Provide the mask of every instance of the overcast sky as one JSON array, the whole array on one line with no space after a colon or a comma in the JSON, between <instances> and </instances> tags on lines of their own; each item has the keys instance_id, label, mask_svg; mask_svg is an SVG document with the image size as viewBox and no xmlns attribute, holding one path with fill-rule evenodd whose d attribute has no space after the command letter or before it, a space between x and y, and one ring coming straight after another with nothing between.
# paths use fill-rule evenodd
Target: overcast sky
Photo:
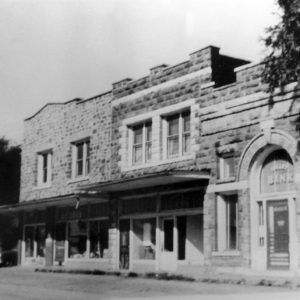
<instances>
[{"instance_id":1,"label":"overcast sky","mask_svg":"<svg viewBox=\"0 0 300 300\"><path fill-rule=\"evenodd\" d=\"M276 18L273 13L277 10L274 0L120 0L0 0L0 134L21 144L23 120L31 115L48 102L64 102L77 97L87 98L112 89L110 84L126 77L137 78L147 75L150 68L161 63L175 64L188 59L188 54L210 44L221 47L221 53L257 61L263 58L264 48L260 39L264 34L264 28L276 22Z\"/></svg>"}]
</instances>

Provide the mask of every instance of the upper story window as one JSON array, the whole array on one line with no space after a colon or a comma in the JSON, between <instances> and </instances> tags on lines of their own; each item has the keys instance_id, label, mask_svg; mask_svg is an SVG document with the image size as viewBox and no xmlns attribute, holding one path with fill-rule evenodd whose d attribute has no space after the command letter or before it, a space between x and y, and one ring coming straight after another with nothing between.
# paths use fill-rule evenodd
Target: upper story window
<instances>
[{"instance_id":1,"label":"upper story window","mask_svg":"<svg viewBox=\"0 0 300 300\"><path fill-rule=\"evenodd\" d=\"M49 185L51 184L52 168L52 151L48 150L50 151L46 151L39 153L38 154L38 164L37 181L37 185L40 186Z\"/></svg>"},{"instance_id":2,"label":"upper story window","mask_svg":"<svg viewBox=\"0 0 300 300\"><path fill-rule=\"evenodd\" d=\"M235 173L234 166L234 157L232 152L231 155L225 155L218 158L218 179L224 180L229 179L233 178Z\"/></svg>"},{"instance_id":3,"label":"upper story window","mask_svg":"<svg viewBox=\"0 0 300 300\"><path fill-rule=\"evenodd\" d=\"M149 162L151 161L152 149L152 123L150 122L146 122L132 127L133 142L132 145L132 163L133 165L137 165Z\"/></svg>"},{"instance_id":4,"label":"upper story window","mask_svg":"<svg viewBox=\"0 0 300 300\"><path fill-rule=\"evenodd\" d=\"M166 118L167 124L167 157L170 158L182 156L190 153L191 147L190 139L191 135L190 130L190 111L185 111L168 117Z\"/></svg>"},{"instance_id":5,"label":"upper story window","mask_svg":"<svg viewBox=\"0 0 300 300\"><path fill-rule=\"evenodd\" d=\"M74 178L86 176L89 174L90 170L90 140L86 140L78 142L77 142L73 144L73 175L72 177Z\"/></svg>"}]
</instances>

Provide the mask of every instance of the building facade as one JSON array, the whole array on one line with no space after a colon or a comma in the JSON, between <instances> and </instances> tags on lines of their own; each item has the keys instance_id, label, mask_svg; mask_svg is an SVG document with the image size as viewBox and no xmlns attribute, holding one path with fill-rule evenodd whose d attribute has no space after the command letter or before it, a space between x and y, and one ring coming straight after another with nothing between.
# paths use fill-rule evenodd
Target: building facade
<instances>
[{"instance_id":1,"label":"building facade","mask_svg":"<svg viewBox=\"0 0 300 300\"><path fill-rule=\"evenodd\" d=\"M275 269L298 271L300 264L300 218L298 212L300 208L299 119L299 88L295 82L270 96L261 80L262 65L220 54L219 48L210 46L190 54L189 60L174 66L160 65L151 69L148 76L135 80L128 78L113 84L111 91L89 99L77 99L61 104L50 103L25 121L24 140L22 148L21 192L19 204L8 208L19 217L20 237L19 255L21 264L63 265L73 267L108 269L125 269L144 272L167 271L189 273L200 271L208 268L263 271Z\"/></svg>"}]
</instances>

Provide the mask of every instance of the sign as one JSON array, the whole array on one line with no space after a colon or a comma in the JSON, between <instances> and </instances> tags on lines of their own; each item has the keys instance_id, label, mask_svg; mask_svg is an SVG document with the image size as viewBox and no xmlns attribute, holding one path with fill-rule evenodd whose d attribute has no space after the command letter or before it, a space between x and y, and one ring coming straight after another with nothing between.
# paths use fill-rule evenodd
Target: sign
<instances>
[{"instance_id":1,"label":"sign","mask_svg":"<svg viewBox=\"0 0 300 300\"><path fill-rule=\"evenodd\" d=\"M294 170L292 162L290 158L287 153L283 150L277 150L269 155L263 164L260 181L261 181L261 193L267 193L282 192L290 190L294 188Z\"/></svg>"},{"instance_id":2,"label":"sign","mask_svg":"<svg viewBox=\"0 0 300 300\"><path fill-rule=\"evenodd\" d=\"M65 252L65 242L63 241L56 241L55 261L60 262L64 262Z\"/></svg>"}]
</instances>

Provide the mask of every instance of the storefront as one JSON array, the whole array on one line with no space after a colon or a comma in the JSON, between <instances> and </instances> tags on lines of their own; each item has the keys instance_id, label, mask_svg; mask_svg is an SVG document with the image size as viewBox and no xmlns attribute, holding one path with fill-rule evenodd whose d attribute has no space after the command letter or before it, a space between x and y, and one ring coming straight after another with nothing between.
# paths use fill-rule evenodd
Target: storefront
<instances>
[{"instance_id":1,"label":"storefront","mask_svg":"<svg viewBox=\"0 0 300 300\"><path fill-rule=\"evenodd\" d=\"M120 220L119 224L120 240L120 268L126 269L155 271L159 270L172 271L176 270L178 265L191 264L203 264L204 260L203 255L203 205L204 197L203 188L198 187L188 191L176 190L178 191L159 192L152 196L137 195L134 197L120 199Z\"/></svg>"},{"instance_id":2,"label":"storefront","mask_svg":"<svg viewBox=\"0 0 300 300\"><path fill-rule=\"evenodd\" d=\"M296 271L298 268L298 260L297 206L296 202L298 197L297 186L298 171L295 167L294 156L297 150L297 143L293 138L281 131L272 130L268 136L269 140L266 140L266 136L262 134L254 138L245 151L242 157L241 171L246 170L249 165L250 201L251 246L251 268L258 271L269 270L291 270Z\"/></svg>"}]
</instances>

